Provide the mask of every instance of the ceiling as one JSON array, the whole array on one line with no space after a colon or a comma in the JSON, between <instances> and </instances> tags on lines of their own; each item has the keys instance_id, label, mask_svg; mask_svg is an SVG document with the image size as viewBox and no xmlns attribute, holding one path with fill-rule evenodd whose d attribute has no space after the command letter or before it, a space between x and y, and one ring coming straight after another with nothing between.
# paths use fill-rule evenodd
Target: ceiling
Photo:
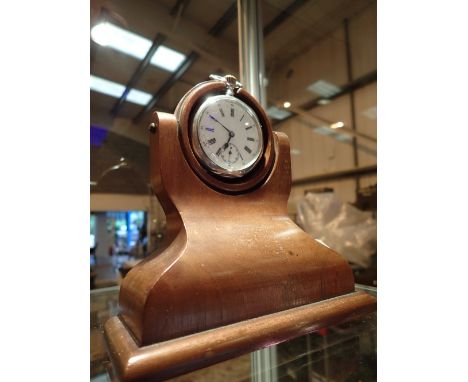
<instances>
[{"instance_id":1,"label":"ceiling","mask_svg":"<svg viewBox=\"0 0 468 382\"><path fill-rule=\"evenodd\" d=\"M208 78L210 73L231 73L238 76L238 45L236 0L141 0L137 1L119 0L91 0L91 28L105 18L112 23L152 41L159 34L165 36L163 44L188 56L192 53L194 59L178 75L151 65L144 66L141 60L90 41L90 60L91 74L126 86L134 77L133 88L158 96L146 107L123 100L115 113L117 98L92 91L90 96L91 122L99 121L99 127L110 129L116 119L130 121L125 136L118 138L114 133L107 135L99 147L94 146L91 151L91 180L96 181L105 169L119 161L121 157L134 157L134 165L147 182L147 148L141 138L153 110L173 112L180 98L194 85ZM265 60L267 75L271 75L336 28L339 23L359 12L375 0L263 0L262 8ZM99 186L91 191L112 192L112 186L104 188ZM120 138L133 143L120 142Z\"/></svg>"}]
</instances>

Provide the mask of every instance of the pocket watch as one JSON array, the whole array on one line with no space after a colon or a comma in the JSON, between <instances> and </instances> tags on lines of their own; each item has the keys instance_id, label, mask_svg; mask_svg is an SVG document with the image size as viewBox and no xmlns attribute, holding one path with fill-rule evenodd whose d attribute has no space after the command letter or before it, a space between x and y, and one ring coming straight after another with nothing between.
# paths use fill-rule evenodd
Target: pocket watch
<instances>
[{"instance_id":1,"label":"pocket watch","mask_svg":"<svg viewBox=\"0 0 468 382\"><path fill-rule=\"evenodd\" d=\"M234 96L234 90L242 85L232 76L220 77L211 75L210 78L224 81L226 85L226 94L211 95L202 102L195 114L191 128L191 143L195 154L200 163L210 171L222 177L229 178L237 178L242 177L253 170L263 155L264 145L262 126L255 112L242 100Z\"/></svg>"}]
</instances>

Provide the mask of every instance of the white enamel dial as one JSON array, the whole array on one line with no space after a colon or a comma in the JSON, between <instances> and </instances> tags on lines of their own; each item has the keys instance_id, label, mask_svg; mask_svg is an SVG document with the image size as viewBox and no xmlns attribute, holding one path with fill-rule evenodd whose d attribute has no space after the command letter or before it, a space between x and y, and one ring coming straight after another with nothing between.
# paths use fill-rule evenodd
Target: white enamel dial
<instances>
[{"instance_id":1,"label":"white enamel dial","mask_svg":"<svg viewBox=\"0 0 468 382\"><path fill-rule=\"evenodd\" d=\"M262 129L258 119L252 109L242 101L230 95L220 95L211 97L202 104L195 115L192 131L193 148L197 155L204 165L217 174L228 177L238 177L242 176L252 169L261 157L263 153L263 140Z\"/></svg>"}]
</instances>

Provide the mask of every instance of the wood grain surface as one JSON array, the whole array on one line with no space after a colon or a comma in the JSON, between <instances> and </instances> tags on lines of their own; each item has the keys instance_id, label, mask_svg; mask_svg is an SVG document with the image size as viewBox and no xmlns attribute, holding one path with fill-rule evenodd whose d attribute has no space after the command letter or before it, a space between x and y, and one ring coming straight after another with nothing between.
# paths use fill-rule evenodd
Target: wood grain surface
<instances>
[{"instance_id":1,"label":"wood grain surface","mask_svg":"<svg viewBox=\"0 0 468 382\"><path fill-rule=\"evenodd\" d=\"M362 291L349 294L271 314L183 337L142 347L137 344L119 317L113 317L105 324L105 334L110 356L119 379L123 381L160 381L195 370L244 354L301 336L318 329L351 320L374 311L376 307L376 299Z\"/></svg>"},{"instance_id":2,"label":"wood grain surface","mask_svg":"<svg viewBox=\"0 0 468 382\"><path fill-rule=\"evenodd\" d=\"M286 135L272 131L269 121L260 105L244 90L238 95L258 113L267 139L264 159L249 177L238 183L229 183L211 175L197 162L189 145L188 126L195 107L204 96L220 90L220 81L211 81L197 87L182 99L176 111L179 121L172 114L158 113L152 117L157 129L150 137L151 184L167 215L168 229L168 245L165 250L145 260L131 270L123 281L120 294L121 317L139 345L146 345L196 333L349 293L354 290L354 281L351 269L343 258L332 250L318 243L295 224L287 215L287 202L291 186L291 172L289 146Z\"/></svg>"}]
</instances>

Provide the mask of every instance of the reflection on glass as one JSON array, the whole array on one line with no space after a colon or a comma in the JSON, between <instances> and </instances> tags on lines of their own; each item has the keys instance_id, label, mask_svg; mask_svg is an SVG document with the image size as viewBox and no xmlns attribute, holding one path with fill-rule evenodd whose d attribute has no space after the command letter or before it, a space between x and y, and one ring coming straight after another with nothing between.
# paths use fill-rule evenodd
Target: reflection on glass
<instances>
[{"instance_id":1,"label":"reflection on glass","mask_svg":"<svg viewBox=\"0 0 468 382\"><path fill-rule=\"evenodd\" d=\"M274 381L288 382L297 381L305 381L319 382L327 381L340 382L357 381L368 382L377 380L376 337L377 315L374 313L342 324L324 328L310 334L279 344L275 346L276 359L268 363L268 370L259 370L255 367L256 363L252 364L250 354L241 356L170 380L174 382L203 381L237 382L242 381L264 381L265 376L275 376ZM103 325L111 317L118 314L118 287L97 290L91 292L91 378L100 378L104 380L113 374L112 368L107 355L103 335ZM356 285L356 290L361 290L376 296L377 292L376 288Z\"/></svg>"}]
</instances>

